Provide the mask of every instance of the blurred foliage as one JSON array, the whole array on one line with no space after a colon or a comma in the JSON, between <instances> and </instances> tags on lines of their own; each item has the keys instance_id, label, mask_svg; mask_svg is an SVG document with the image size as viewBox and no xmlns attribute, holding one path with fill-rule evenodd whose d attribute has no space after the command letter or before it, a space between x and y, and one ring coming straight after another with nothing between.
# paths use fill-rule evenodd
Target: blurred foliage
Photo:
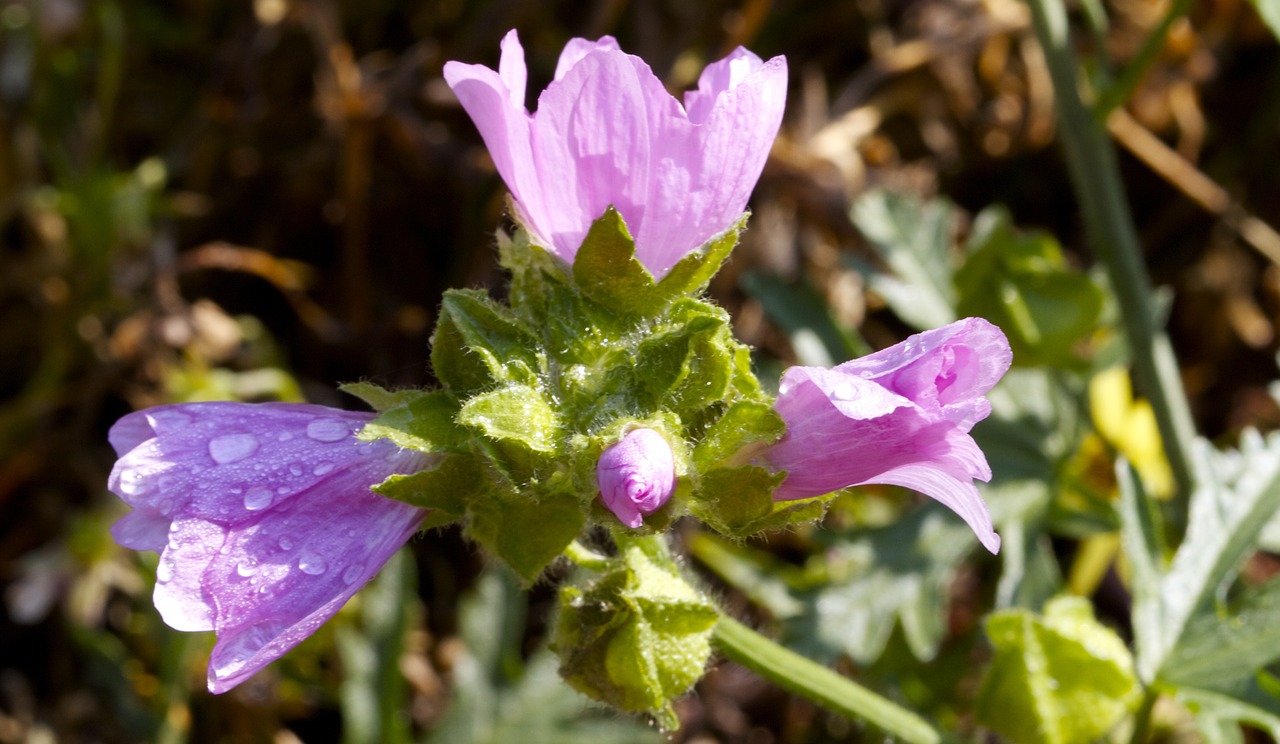
<instances>
[{"instance_id":1,"label":"blurred foliage","mask_svg":"<svg viewBox=\"0 0 1280 744\"><path fill-rule=\"evenodd\" d=\"M1081 632L1135 640L1138 677L1164 695L1151 726L1161 735L1244 742L1238 721L1278 733L1275 559L1254 549L1274 505L1272 441L1241 432L1280 424L1280 408L1271 396L1280 295L1277 180L1280 68L1273 3L1083 2L1073 21L1125 178L1153 277L1173 291L1168 321L1201 432L1238 449L1206 456L1223 480L1196 497L1208 524L1172 550L1148 498L1163 480L1142 401L1122 389L1124 357L1105 290L1087 270L1092 262L1054 139L1051 88L1023 6L1011 0L684 3L346 2L331 0L0 0L0 525L0 741L648 741L643 724L586 709L543 649L554 586L519 592L452 530L428 532L315 637L232 693L214 698L202 690L210 638L169 631L149 603L155 558L118 550L106 530L123 509L103 488L112 460L105 430L126 410L179 399L301 400L355 406L333 383L368 379L386 389L431 384L429 337L446 287L501 286L493 235L504 210L503 189L476 133L439 77L445 59L495 62L500 35L519 26L534 80L546 81L567 38L612 33L677 89L693 83L701 65L744 43L762 56L787 54L792 74L787 122L754 198L745 239L710 288L767 377L789 363L831 364L973 311L1000 322L1016 345L1019 366L991 396L994 414L975 431L996 476L985 491L1005 543L999 558L978 557L950 515L893 489L861 489L838 498L823 524L727 544L677 524L676 531L723 606L774 624L786 640L964 735L982 732L977 710L1006 700L979 685L987 668L1021 692L1079 676L1045 649L1048 679L1022 676L1033 637L1074 649L1085 641L1058 626L1063 591L1090 598L1094 613ZM870 734L721 664L677 708L681 741L787 742L865 741Z\"/></svg>"}]
</instances>

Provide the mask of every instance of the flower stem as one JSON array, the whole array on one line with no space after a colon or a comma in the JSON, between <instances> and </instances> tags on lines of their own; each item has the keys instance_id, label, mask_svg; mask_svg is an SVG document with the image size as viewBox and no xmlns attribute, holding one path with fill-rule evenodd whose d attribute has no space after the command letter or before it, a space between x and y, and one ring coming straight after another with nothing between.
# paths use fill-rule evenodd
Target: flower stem
<instances>
[{"instance_id":1,"label":"flower stem","mask_svg":"<svg viewBox=\"0 0 1280 744\"><path fill-rule=\"evenodd\" d=\"M925 720L914 713L821 665L783 647L723 614L713 630L713 642L725 656L794 694L812 701L822 707L855 720L863 720L902 740L914 744L937 744L944 741L943 735Z\"/></svg>"},{"instance_id":2,"label":"flower stem","mask_svg":"<svg viewBox=\"0 0 1280 744\"><path fill-rule=\"evenodd\" d=\"M1055 92L1059 124L1058 134L1093 249L1103 264L1117 297L1139 387L1152 404L1169 463L1179 489L1172 526L1180 531L1185 525L1185 506L1196 481L1192 452L1195 430L1174 354L1166 334L1156 326L1152 290L1135 228L1125 198L1113 148L1100 121L1081 99L1074 55L1070 47L1067 17L1061 0L1028 0L1036 33L1042 47Z\"/></svg>"}]
</instances>

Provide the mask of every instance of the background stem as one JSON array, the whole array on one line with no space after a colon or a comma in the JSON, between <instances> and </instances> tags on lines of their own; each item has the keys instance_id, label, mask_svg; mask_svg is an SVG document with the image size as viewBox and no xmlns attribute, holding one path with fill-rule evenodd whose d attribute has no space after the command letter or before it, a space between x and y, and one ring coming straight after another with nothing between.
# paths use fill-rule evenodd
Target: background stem
<instances>
[{"instance_id":1,"label":"background stem","mask_svg":"<svg viewBox=\"0 0 1280 744\"><path fill-rule=\"evenodd\" d=\"M1192 446L1196 433L1172 348L1165 333L1156 327L1152 291L1143 256L1121 184L1114 150L1101 122L1081 99L1075 57L1069 42L1067 16L1060 0L1028 0L1036 34L1042 46L1054 87L1059 126L1058 134L1092 247L1105 268L1118 301L1139 388L1152 405L1170 466L1179 489L1169 516L1172 528L1180 533L1185 526L1186 503L1197 480L1193 465Z\"/></svg>"},{"instance_id":2,"label":"background stem","mask_svg":"<svg viewBox=\"0 0 1280 744\"><path fill-rule=\"evenodd\" d=\"M822 707L855 720L865 721L902 740L914 744L935 744L944 741L942 734L922 718L912 712L821 665L783 647L727 616L722 616L714 629L713 642L725 656L792 693L810 700Z\"/></svg>"}]
</instances>

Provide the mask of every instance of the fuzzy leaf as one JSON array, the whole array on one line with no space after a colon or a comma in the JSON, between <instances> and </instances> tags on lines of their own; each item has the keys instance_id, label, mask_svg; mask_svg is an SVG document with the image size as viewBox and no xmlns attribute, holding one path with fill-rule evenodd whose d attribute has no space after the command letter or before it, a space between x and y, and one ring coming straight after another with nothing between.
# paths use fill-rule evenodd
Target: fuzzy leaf
<instances>
[{"instance_id":1,"label":"fuzzy leaf","mask_svg":"<svg viewBox=\"0 0 1280 744\"><path fill-rule=\"evenodd\" d=\"M466 401L458 415L458 422L474 429L490 439L501 442L515 442L533 452L551 454L555 452L559 431L558 415L555 408L536 388L520 385L516 385L475 396Z\"/></svg>"},{"instance_id":2,"label":"fuzzy leaf","mask_svg":"<svg viewBox=\"0 0 1280 744\"><path fill-rule=\"evenodd\" d=\"M536 338L514 315L509 308L494 301L481 290L449 290L443 297L440 318L434 335L431 359L436 375L451 391L460 396L486 391L503 384L531 384L542 364L532 350L536 347Z\"/></svg>"},{"instance_id":3,"label":"fuzzy leaf","mask_svg":"<svg viewBox=\"0 0 1280 744\"><path fill-rule=\"evenodd\" d=\"M491 498L475 501L470 504L467 534L509 565L526 581L532 583L552 561L556 559L579 534L585 524L584 508L576 495L559 492L538 495L527 491L517 494L496 494Z\"/></svg>"},{"instance_id":4,"label":"fuzzy leaf","mask_svg":"<svg viewBox=\"0 0 1280 744\"><path fill-rule=\"evenodd\" d=\"M357 436L365 442L385 438L404 448L429 453L466 451L466 443L470 435L455 422L459 409L458 403L448 391L440 390L431 392L413 391L413 395L400 396L402 403L386 410L362 429Z\"/></svg>"},{"instance_id":5,"label":"fuzzy leaf","mask_svg":"<svg viewBox=\"0 0 1280 744\"><path fill-rule=\"evenodd\" d=\"M1109 731L1138 702L1139 690L1133 668L1133 661L1123 641L1093 617L1091 605L1083 598L1061 597L1047 604L1043 617L1024 610L1003 611L990 616L985 624L996 653L979 692L977 712L980 721L1015 742L1062 744L1095 740Z\"/></svg>"}]
</instances>

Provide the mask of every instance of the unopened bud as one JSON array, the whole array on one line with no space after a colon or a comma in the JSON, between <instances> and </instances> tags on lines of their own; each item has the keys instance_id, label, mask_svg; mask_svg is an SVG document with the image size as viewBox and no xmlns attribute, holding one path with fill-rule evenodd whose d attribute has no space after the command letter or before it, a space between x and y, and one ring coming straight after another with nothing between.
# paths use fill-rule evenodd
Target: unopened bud
<instances>
[{"instance_id":1,"label":"unopened bud","mask_svg":"<svg viewBox=\"0 0 1280 744\"><path fill-rule=\"evenodd\" d=\"M651 513L664 505L674 491L676 479L672 450L664 437L652 429L642 428L631 432L602 453L597 466L597 478L603 503L628 527L637 528L643 524L643 515Z\"/></svg>"}]
</instances>

